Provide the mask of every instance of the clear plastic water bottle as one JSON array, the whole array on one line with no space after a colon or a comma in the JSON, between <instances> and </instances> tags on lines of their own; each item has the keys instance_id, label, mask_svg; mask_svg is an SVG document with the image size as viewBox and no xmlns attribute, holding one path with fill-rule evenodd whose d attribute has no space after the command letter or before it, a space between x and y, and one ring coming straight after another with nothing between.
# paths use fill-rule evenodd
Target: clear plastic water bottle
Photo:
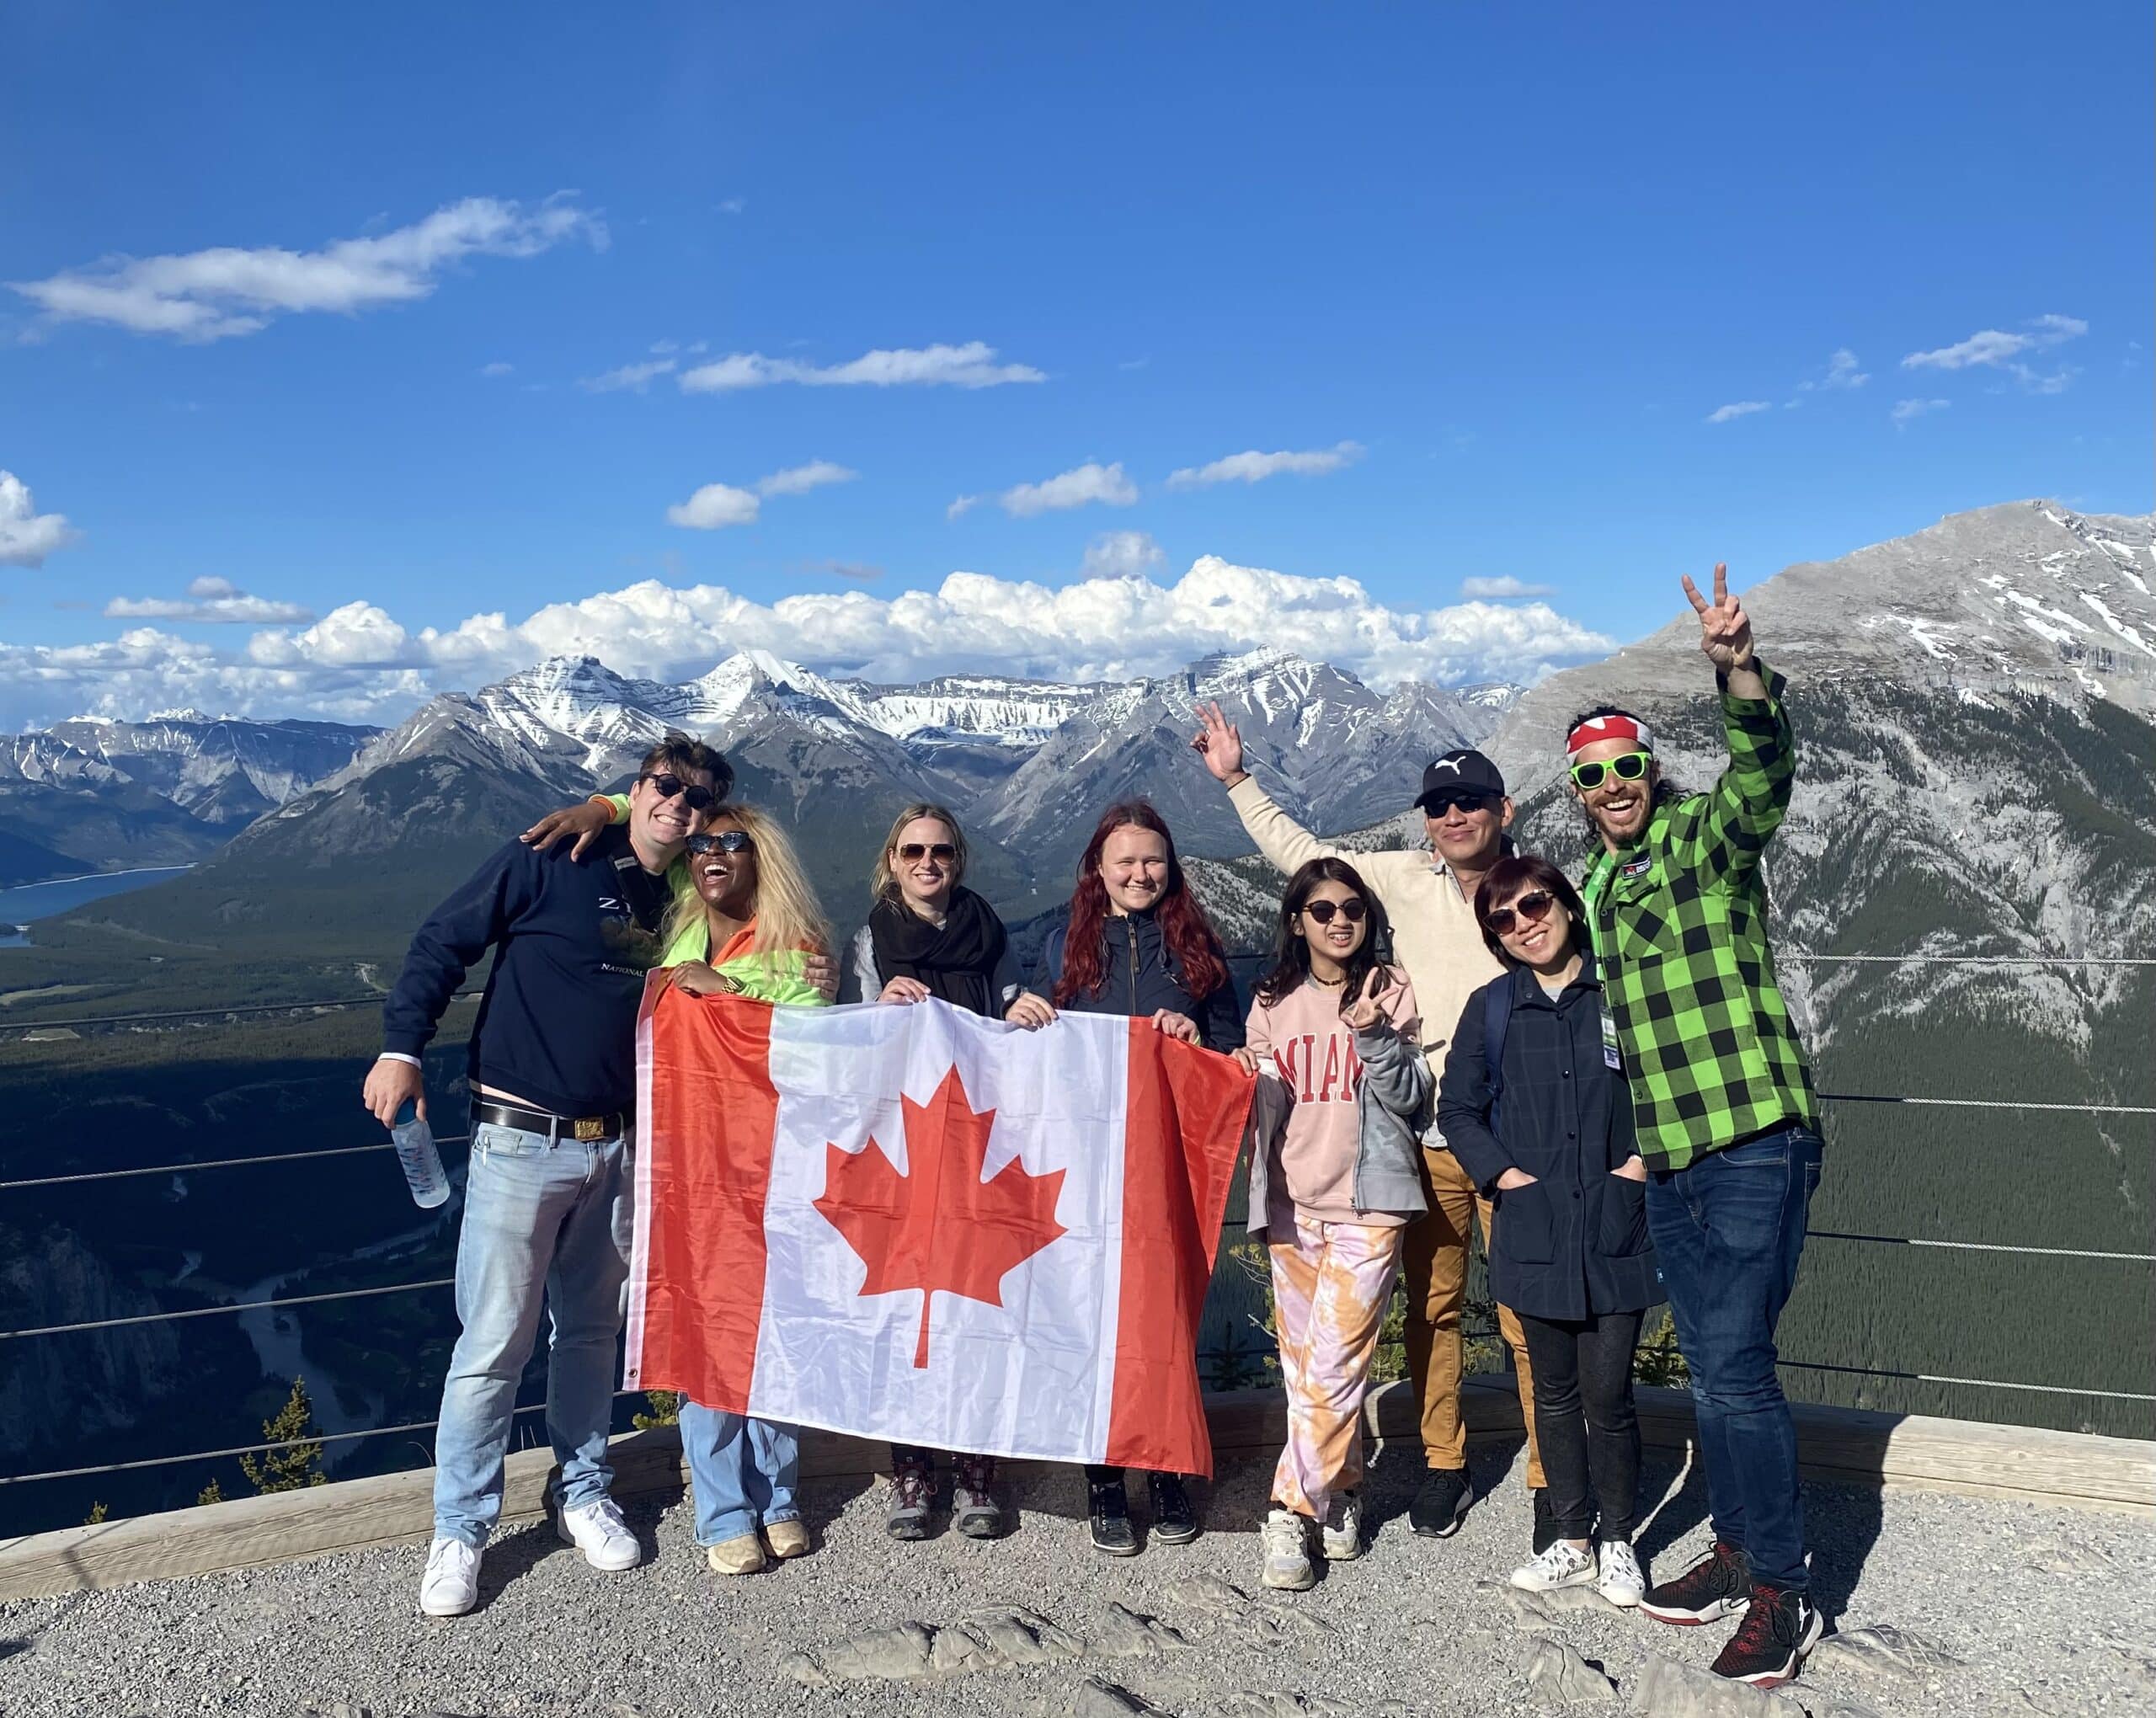
<instances>
[{"instance_id":1,"label":"clear plastic water bottle","mask_svg":"<svg viewBox=\"0 0 2156 1718\"><path fill-rule=\"evenodd\" d=\"M451 1189L428 1122L418 1114L415 1104L408 1102L399 1111L392 1134L396 1152L414 1200L420 1208L433 1209L448 1200Z\"/></svg>"}]
</instances>

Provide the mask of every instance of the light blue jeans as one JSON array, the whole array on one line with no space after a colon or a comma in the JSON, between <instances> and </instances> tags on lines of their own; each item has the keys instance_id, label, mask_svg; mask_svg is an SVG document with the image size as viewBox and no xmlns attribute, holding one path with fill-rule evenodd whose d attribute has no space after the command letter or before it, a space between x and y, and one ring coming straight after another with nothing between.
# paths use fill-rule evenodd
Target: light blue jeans
<instances>
[{"instance_id":1,"label":"light blue jeans","mask_svg":"<svg viewBox=\"0 0 2156 1718\"><path fill-rule=\"evenodd\" d=\"M634 1188L630 1145L623 1138L593 1142L558 1139L488 1123L473 1130L456 1271L456 1301L462 1328L446 1379L435 1442L435 1534L482 1546L499 1516L515 1393L536 1341L543 1301L551 1318L546 1427L561 1474L557 1502L577 1507L606 1494L612 1476L607 1454L632 1238Z\"/></svg>"},{"instance_id":2,"label":"light blue jeans","mask_svg":"<svg viewBox=\"0 0 2156 1718\"><path fill-rule=\"evenodd\" d=\"M796 1500L799 1462L798 1438L793 1428L769 1421L716 1410L684 1401L679 1410L680 1436L691 1470L697 1544L707 1548L754 1533L760 1526L801 1518Z\"/></svg>"}]
</instances>

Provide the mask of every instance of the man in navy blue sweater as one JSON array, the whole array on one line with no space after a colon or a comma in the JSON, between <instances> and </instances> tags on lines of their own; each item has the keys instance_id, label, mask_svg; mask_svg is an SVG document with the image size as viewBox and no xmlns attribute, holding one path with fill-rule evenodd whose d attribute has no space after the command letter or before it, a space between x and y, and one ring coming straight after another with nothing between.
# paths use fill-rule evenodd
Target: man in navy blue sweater
<instances>
[{"instance_id":1,"label":"man in navy blue sweater","mask_svg":"<svg viewBox=\"0 0 2156 1718\"><path fill-rule=\"evenodd\" d=\"M632 1138L635 1021L646 970L658 963L671 864L732 785L732 771L718 752L680 734L668 734L644 758L631 793L628 821L603 833L580 859L510 840L433 913L418 933L385 1011L385 1048L366 1080L364 1102L387 1127L408 1102L426 1112L419 1056L467 972L492 948L496 955L468 1043L472 1136L455 1278L461 1332L446 1381L435 1442L435 1535L419 1594L427 1615L459 1616L476 1603L481 1550L501 1510L504 1464L518 1385L535 1342L543 1300L551 1315L547 1426L561 1473L558 1527L596 1569L627 1570L642 1554L609 1494L608 1438L632 1227Z\"/></svg>"}]
</instances>

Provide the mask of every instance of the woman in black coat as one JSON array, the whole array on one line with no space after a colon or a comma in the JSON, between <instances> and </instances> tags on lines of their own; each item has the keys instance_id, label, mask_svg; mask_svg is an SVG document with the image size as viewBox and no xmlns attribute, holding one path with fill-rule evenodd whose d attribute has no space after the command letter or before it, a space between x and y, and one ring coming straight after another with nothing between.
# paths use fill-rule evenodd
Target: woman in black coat
<instances>
[{"instance_id":1,"label":"woman in black coat","mask_svg":"<svg viewBox=\"0 0 2156 1718\"><path fill-rule=\"evenodd\" d=\"M1645 1310L1663 1299L1645 1220L1645 1166L1635 1148L1628 1086L1585 932L1585 914L1577 893L1556 867L1535 855L1502 857L1483 879L1475 904L1487 942L1509 969L1470 997L1449 1049L1438 1097L1438 1128L1458 1160L1497 1204L1488 1256L1492 1296L1519 1315L1533 1370L1536 1427L1558 1538L1510 1578L1528 1591L1593 1585L1616 1605L1637 1605L1646 1584L1632 1547L1641 1443L1632 1395L1631 1363Z\"/></svg>"}]
</instances>

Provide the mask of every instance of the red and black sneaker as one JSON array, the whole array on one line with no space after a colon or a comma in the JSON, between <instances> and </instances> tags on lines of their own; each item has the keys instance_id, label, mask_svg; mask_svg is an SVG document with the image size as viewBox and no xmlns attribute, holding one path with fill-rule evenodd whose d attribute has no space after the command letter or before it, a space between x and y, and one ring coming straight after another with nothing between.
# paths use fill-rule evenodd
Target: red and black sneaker
<instances>
[{"instance_id":1,"label":"red and black sneaker","mask_svg":"<svg viewBox=\"0 0 2156 1718\"><path fill-rule=\"evenodd\" d=\"M1795 1679L1804 1657L1817 1642L1823 1630L1823 1619L1806 1593L1755 1585L1744 1619L1711 1667L1717 1675L1764 1689L1779 1686Z\"/></svg>"},{"instance_id":2,"label":"red and black sneaker","mask_svg":"<svg viewBox=\"0 0 2156 1718\"><path fill-rule=\"evenodd\" d=\"M1641 1601L1640 1611L1659 1622L1684 1626L1703 1625L1722 1619L1746 1607L1753 1591L1748 1560L1742 1550L1717 1539L1705 1555L1678 1577L1651 1588Z\"/></svg>"}]
</instances>

